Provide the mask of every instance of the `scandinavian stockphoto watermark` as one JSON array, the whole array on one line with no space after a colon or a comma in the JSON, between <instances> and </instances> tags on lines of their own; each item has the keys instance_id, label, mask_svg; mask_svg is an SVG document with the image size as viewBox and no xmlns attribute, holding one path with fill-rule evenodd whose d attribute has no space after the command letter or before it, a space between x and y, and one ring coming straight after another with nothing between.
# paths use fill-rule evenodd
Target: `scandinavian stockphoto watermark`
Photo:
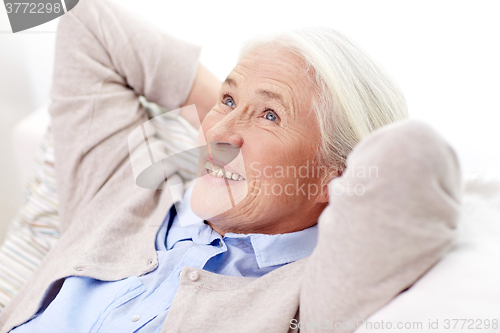
<instances>
[{"instance_id":1,"label":"scandinavian stockphoto watermark","mask_svg":"<svg viewBox=\"0 0 500 333\"><path fill-rule=\"evenodd\" d=\"M201 130L201 125L195 105L185 106L179 109L167 112L143 99L139 99L142 105L147 109L152 117L131 131L128 138L129 158L136 185L145 189L164 189L168 190L177 210L181 209L180 204L183 200L183 193L204 176L217 177L221 179L209 194L218 196L217 215L237 205L248 196L299 196L312 200L326 191L331 195L361 196L365 194L366 178L379 178L378 166L353 166L340 170L334 167L328 167L315 161L306 161L300 165L268 165L263 162L246 161L238 145L227 142L207 142L204 134ZM197 120L191 124L198 133L198 138L194 141L192 128L187 130L180 117ZM186 225L197 219L185 219L180 225ZM240 166L234 171L230 166ZM240 179L233 179L237 172Z\"/></svg>"},{"instance_id":2,"label":"scandinavian stockphoto watermark","mask_svg":"<svg viewBox=\"0 0 500 333\"><path fill-rule=\"evenodd\" d=\"M335 178L340 174L338 168L317 164L310 164L308 160L305 165L297 166L292 165L264 166L259 162L254 162L250 163L250 177L248 177L249 185L253 190L248 191L252 195L267 195L282 196L280 195L292 196L296 195L307 196L308 200L321 194L328 188L320 185L326 180L331 180ZM379 171L377 166L357 166L343 170L343 175L348 176L344 182L333 182L329 193L337 196L341 195L358 196L364 195L366 189L364 184L358 181L354 182L348 179L357 179L378 178ZM318 182L308 182L312 179L318 179Z\"/></svg>"}]
</instances>

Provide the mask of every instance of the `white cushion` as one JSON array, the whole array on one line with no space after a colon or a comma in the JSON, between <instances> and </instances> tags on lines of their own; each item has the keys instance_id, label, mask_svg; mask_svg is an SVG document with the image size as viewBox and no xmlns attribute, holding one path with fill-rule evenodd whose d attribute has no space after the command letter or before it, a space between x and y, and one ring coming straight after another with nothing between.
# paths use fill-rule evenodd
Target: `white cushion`
<instances>
[{"instance_id":1,"label":"white cushion","mask_svg":"<svg viewBox=\"0 0 500 333\"><path fill-rule=\"evenodd\" d=\"M470 332L473 327L476 332L500 332L500 171L490 170L470 175L465 179L461 213L456 241L448 253L409 289L399 295L383 308L371 316L362 327L356 330L356 333L369 332ZM407 328L397 329L397 322L407 326ZM491 320L496 320L496 329L492 329ZM486 329L485 320L490 320L489 329ZM432 321L435 328L437 320L437 329L428 327ZM421 329L412 326L422 322ZM387 323L392 324L392 328L387 328ZM380 327L383 320L385 329ZM458 321L452 319L463 319Z\"/></svg>"}]
</instances>

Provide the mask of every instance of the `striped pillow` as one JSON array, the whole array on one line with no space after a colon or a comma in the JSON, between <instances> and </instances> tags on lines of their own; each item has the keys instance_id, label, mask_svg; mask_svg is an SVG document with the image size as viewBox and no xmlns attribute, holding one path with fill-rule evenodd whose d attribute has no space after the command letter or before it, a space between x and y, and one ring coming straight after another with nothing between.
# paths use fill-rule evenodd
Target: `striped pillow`
<instances>
[{"instance_id":1,"label":"striped pillow","mask_svg":"<svg viewBox=\"0 0 500 333\"><path fill-rule=\"evenodd\" d=\"M35 162L30 179L25 190L26 201L12 221L10 225L4 242L0 248L0 309L6 305L39 265L46 254L58 240L59 234L58 202L54 166L54 153L52 133L49 126L43 138L35 158Z\"/></svg>"}]
</instances>

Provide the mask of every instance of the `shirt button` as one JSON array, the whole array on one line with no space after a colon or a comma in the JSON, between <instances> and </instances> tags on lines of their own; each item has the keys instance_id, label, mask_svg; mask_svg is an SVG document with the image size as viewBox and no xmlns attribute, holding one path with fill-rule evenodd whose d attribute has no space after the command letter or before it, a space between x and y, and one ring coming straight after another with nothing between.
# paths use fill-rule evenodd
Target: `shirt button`
<instances>
[{"instance_id":1,"label":"shirt button","mask_svg":"<svg viewBox=\"0 0 500 333\"><path fill-rule=\"evenodd\" d=\"M191 281L197 281L199 278L199 273L196 271L192 271L194 272L191 272L189 277Z\"/></svg>"},{"instance_id":2,"label":"shirt button","mask_svg":"<svg viewBox=\"0 0 500 333\"><path fill-rule=\"evenodd\" d=\"M223 247L223 244L221 240L219 243L220 248L221 247Z\"/></svg>"},{"instance_id":3,"label":"shirt button","mask_svg":"<svg viewBox=\"0 0 500 333\"><path fill-rule=\"evenodd\" d=\"M130 319L134 322L138 321L141 317L140 315L136 315L134 316Z\"/></svg>"}]
</instances>

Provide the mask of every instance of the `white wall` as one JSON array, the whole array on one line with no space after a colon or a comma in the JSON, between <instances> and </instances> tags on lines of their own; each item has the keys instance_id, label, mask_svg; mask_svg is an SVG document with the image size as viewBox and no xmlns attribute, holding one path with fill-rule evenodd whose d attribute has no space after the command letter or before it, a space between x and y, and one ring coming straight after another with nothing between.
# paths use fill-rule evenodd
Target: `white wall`
<instances>
[{"instance_id":1,"label":"white wall","mask_svg":"<svg viewBox=\"0 0 500 333\"><path fill-rule=\"evenodd\" d=\"M173 34L203 46L202 62L223 80L233 66L242 42L253 34L313 25L329 26L341 31L360 45L390 72L405 92L411 116L432 123L457 149L465 173L490 165L500 167L500 155L497 146L500 141L498 126L500 110L499 94L500 90L500 4L497 0L467 1L418 1L380 0L351 1L311 0L304 2L261 0L239 2L226 0L198 1L123 0L119 1ZM0 34L0 237L2 226L9 221L22 201L22 186L17 177L10 141L10 133L14 124L32 110L47 102L50 85L56 22L50 22L23 34ZM3 7L0 11L0 30L9 30Z\"/></svg>"}]
</instances>

